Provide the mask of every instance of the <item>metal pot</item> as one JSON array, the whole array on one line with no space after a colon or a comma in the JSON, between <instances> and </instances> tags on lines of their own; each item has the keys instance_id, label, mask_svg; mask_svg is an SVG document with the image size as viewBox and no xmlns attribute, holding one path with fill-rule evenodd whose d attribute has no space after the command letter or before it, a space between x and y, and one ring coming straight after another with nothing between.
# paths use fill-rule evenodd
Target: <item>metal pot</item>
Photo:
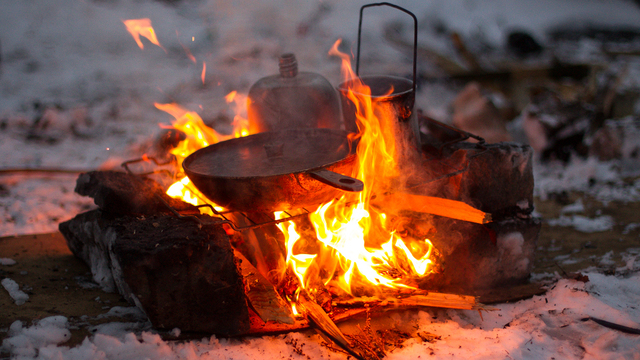
<instances>
[{"instance_id":1,"label":"metal pot","mask_svg":"<svg viewBox=\"0 0 640 360\"><path fill-rule=\"evenodd\" d=\"M377 109L381 112L380 116L386 119L393 119L395 123L386 125L393 130L398 143L404 144L407 140L417 147L420 145L420 134L418 122L414 109L415 102L417 71L417 35L418 25L416 16L408 10L396 5L384 2L364 5L360 10L356 58L356 74L363 84L370 87L371 94L358 94L369 98L376 103ZM408 79L387 75L378 75L360 76L360 52L363 12L367 7L388 6L404 12L412 17L414 34L413 51L412 78ZM355 80L349 80L338 85L338 89L342 106L345 126L347 131L358 133L356 122L356 106L348 96L349 90L353 91L353 84Z\"/></svg>"},{"instance_id":2,"label":"metal pot","mask_svg":"<svg viewBox=\"0 0 640 360\"><path fill-rule=\"evenodd\" d=\"M246 212L285 210L299 208L306 208L311 211L318 205L328 201L340 194L340 190L356 192L363 190L363 182L340 173L351 174L355 161L355 144L351 144L345 131L330 129L317 129L309 128L260 133L220 142L194 152L183 161L183 167L188 177L205 196L215 203L228 209Z\"/></svg>"}]
</instances>

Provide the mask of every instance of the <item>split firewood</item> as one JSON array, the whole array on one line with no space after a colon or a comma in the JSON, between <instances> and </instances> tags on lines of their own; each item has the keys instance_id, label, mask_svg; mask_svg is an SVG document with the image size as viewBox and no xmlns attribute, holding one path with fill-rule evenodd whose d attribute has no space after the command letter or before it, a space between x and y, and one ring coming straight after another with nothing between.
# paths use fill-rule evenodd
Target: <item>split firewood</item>
<instances>
[{"instance_id":1,"label":"split firewood","mask_svg":"<svg viewBox=\"0 0 640 360\"><path fill-rule=\"evenodd\" d=\"M389 208L387 204L395 204L397 210L404 210L430 214L481 224L486 224L492 221L491 214L486 213L460 201L453 200L436 197L398 192L386 194L379 196L372 200L372 205L377 206L384 207L385 209Z\"/></svg>"},{"instance_id":2,"label":"split firewood","mask_svg":"<svg viewBox=\"0 0 640 360\"><path fill-rule=\"evenodd\" d=\"M290 305L282 299L271 283L259 273L259 271L239 252L235 251L234 254L241 261L240 268L245 284L245 294L251 307L264 322L273 321L286 324L294 324L295 320L291 311Z\"/></svg>"},{"instance_id":3,"label":"split firewood","mask_svg":"<svg viewBox=\"0 0 640 360\"><path fill-rule=\"evenodd\" d=\"M118 291L126 300L140 308L148 317L155 328L168 330L178 328L185 332L205 332L225 336L243 335L250 331L250 317L245 297L245 288L234 254L220 220L206 215L197 215L203 226L194 221L180 219L172 215L162 214L142 216L115 216L99 209L79 214L74 218L59 225L59 230L65 237L70 250L79 258L89 265L94 279L105 290Z\"/></svg>"},{"instance_id":4,"label":"split firewood","mask_svg":"<svg viewBox=\"0 0 640 360\"><path fill-rule=\"evenodd\" d=\"M480 304L477 303L476 297L472 296L432 292L410 295L405 297L395 298L381 299L373 297L360 297L337 302L334 306L341 307L362 307L367 306L372 307L376 306L387 310L399 308L409 308L432 307L471 310L480 308Z\"/></svg>"},{"instance_id":5,"label":"split firewood","mask_svg":"<svg viewBox=\"0 0 640 360\"><path fill-rule=\"evenodd\" d=\"M344 335L337 326L325 312L321 307L312 301L308 300L303 296L300 297L297 304L299 309L306 317L310 324L316 328L320 333L321 335L325 336L357 359L362 359L362 356L355 351Z\"/></svg>"}]
</instances>

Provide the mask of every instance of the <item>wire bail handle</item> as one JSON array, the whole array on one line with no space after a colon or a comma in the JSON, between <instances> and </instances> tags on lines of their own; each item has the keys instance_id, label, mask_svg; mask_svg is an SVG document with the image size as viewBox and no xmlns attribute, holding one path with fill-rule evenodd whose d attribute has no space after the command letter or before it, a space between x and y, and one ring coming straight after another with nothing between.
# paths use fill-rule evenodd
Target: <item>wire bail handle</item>
<instances>
[{"instance_id":1,"label":"wire bail handle","mask_svg":"<svg viewBox=\"0 0 640 360\"><path fill-rule=\"evenodd\" d=\"M416 90L417 70L417 48L418 26L418 22L416 16L411 12L397 5L385 2L379 3L374 3L363 5L360 10L359 24L358 29L357 49L356 60L356 75L360 76L359 75L359 67L360 53L361 37L363 14L364 9L369 7L382 6L388 6L399 10L409 15L413 18L414 22L414 38L413 51L412 86L412 90L415 95Z\"/></svg>"}]
</instances>

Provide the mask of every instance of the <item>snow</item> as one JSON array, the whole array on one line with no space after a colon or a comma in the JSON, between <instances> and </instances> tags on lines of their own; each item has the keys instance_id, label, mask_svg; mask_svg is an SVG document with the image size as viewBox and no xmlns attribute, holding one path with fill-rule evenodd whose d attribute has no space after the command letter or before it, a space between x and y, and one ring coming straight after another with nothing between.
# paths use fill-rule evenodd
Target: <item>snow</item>
<instances>
[{"instance_id":1,"label":"snow","mask_svg":"<svg viewBox=\"0 0 640 360\"><path fill-rule=\"evenodd\" d=\"M0 265L8 266L15 265L16 263L16 261L10 258L0 258Z\"/></svg>"},{"instance_id":2,"label":"snow","mask_svg":"<svg viewBox=\"0 0 640 360\"><path fill-rule=\"evenodd\" d=\"M1 282L1 284L9 294L14 301L16 305L21 305L25 303L29 298L29 296L21 290L18 284L13 280L9 278L4 278Z\"/></svg>"},{"instance_id":3,"label":"snow","mask_svg":"<svg viewBox=\"0 0 640 360\"><path fill-rule=\"evenodd\" d=\"M63 316L52 316L41 319L36 325L28 327L24 327L22 322L18 320L12 323L9 330L9 337L3 340L2 345L3 350L11 353L15 356L22 359L35 358L44 351L48 347L67 341L72 336L68 328L68 319Z\"/></svg>"},{"instance_id":4,"label":"snow","mask_svg":"<svg viewBox=\"0 0 640 360\"><path fill-rule=\"evenodd\" d=\"M182 1L172 6L168 2L145 0L94 0L84 1L38 0L2 2L0 17L1 66L0 87L0 169L48 168L75 171L112 168L147 151L160 130L158 123L169 123L172 117L156 109L153 103L177 102L208 120L234 113L222 98L233 89L246 93L255 80L277 72L277 56L284 52L295 52L301 70L319 72L335 85L340 82L338 61L325 55L335 40L342 37L347 48L355 46L358 10L365 1L298 2L291 0L225 1L220 0ZM489 312L433 310L392 314L390 319L399 328L436 334L442 338L429 343L416 336L388 354L389 359L425 358L514 359L562 358L571 359L640 359L638 336L621 333L585 319L593 317L639 329L640 325L639 249L629 249L621 255L625 264L613 276L587 271L588 283L559 279L546 295L510 304L501 304ZM114 307L100 318L126 317L128 322L109 322L91 328L94 334L73 348L65 347L71 325L63 316L48 317L29 325L16 319L2 344L2 350L22 359L253 359L307 358L293 351L297 343L306 357L344 359L346 355L326 349L320 337L309 332L237 340L212 337L192 341L166 342L157 335L136 308ZM549 31L569 24L637 27L640 9L633 1L571 0L512 1L502 0L435 0L418 2L403 0L395 2L415 12L420 22L420 42L455 58L450 42L433 30L441 25L464 36L470 47L500 51L510 30L527 29L539 42L547 44ZM0 173L0 236L55 232L59 223L93 207L92 200L73 193L77 173ZM627 134L621 147L626 159L602 162L593 158L575 159L566 164L535 162L535 196L544 199L561 192L580 191L600 201L640 201L640 180L629 182L624 179L640 175L636 160L628 158L640 141L635 118L607 125ZM389 20L408 21L403 15L388 10L372 9L366 12L362 70L405 75L411 69L408 55L383 44L382 31ZM629 59L618 63L602 57L599 44L585 39L567 54L577 61L603 60L628 69L620 90L640 89L640 63ZM546 220L553 226L571 226L582 232L606 231L614 226L611 216L585 217L582 201L563 208L559 218ZM438 82L424 85L416 96L417 106L436 118L444 119L456 91ZM121 20L149 17L165 50L143 39L144 50L140 50L123 25ZM297 33L300 23L311 17L321 3L328 4L332 10L304 36ZM503 252L516 255L522 248L522 235L514 232L497 239ZM16 282L6 277L1 283L18 305L29 299ZM625 226L624 234L635 231L640 225L636 222ZM598 260L602 264L614 264L611 253ZM205 85L200 79L203 63L207 62ZM197 58L194 64L185 53L185 47ZM1 265L12 265L12 259L1 258ZM565 263L573 261L570 256L557 260ZM104 277L98 268L92 276ZM552 274L534 274L535 279Z\"/></svg>"},{"instance_id":5,"label":"snow","mask_svg":"<svg viewBox=\"0 0 640 360\"><path fill-rule=\"evenodd\" d=\"M592 317L633 328L640 328L640 309L636 306L640 291L637 286L640 276L637 272L630 276L609 276L594 272L585 274L590 279L586 283L568 279L559 280L545 295L511 304L500 304L490 311L433 310L395 313L390 315L391 326L414 333L429 333L441 337L434 342L426 342L416 336L388 354L387 359L417 359L427 354L433 359L462 358L491 359L495 358L532 359L548 358L577 359L638 359L638 337L604 327L588 319ZM35 358L38 353L41 359L114 359L121 360L149 358L178 359L245 359L259 357L266 360L288 358L295 342L303 353L292 358L323 358L346 359L345 354L333 352L321 345L320 337L311 333L297 333L240 340L211 337L185 342L168 342L146 330L137 335L124 331L131 324L121 323L106 324L101 331L74 348L62 346L69 336L67 318L57 316L44 319L30 327L24 327L20 320L12 324L8 337L2 346L25 359Z\"/></svg>"},{"instance_id":6,"label":"snow","mask_svg":"<svg viewBox=\"0 0 640 360\"><path fill-rule=\"evenodd\" d=\"M594 218L590 218L579 215L574 215L570 217L566 216L562 216L556 219L550 219L546 222L551 226L571 226L581 232L588 233L599 232L609 230L614 226L613 217L607 215Z\"/></svg>"}]
</instances>

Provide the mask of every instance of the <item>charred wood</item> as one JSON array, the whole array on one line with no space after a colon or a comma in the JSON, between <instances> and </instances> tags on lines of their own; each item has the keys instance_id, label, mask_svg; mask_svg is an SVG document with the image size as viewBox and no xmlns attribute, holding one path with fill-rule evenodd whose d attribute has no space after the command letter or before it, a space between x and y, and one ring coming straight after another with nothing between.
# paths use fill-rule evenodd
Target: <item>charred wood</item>
<instances>
[{"instance_id":1,"label":"charred wood","mask_svg":"<svg viewBox=\"0 0 640 360\"><path fill-rule=\"evenodd\" d=\"M165 214L170 212L166 207L156 196L160 197L172 206L178 210L193 213L199 213L196 208L182 201L171 198L165 194L160 185L154 180L122 172L108 171L93 171L81 174L77 179L75 193L93 198L96 205L105 212L120 215L138 215Z\"/></svg>"},{"instance_id":2,"label":"charred wood","mask_svg":"<svg viewBox=\"0 0 640 360\"><path fill-rule=\"evenodd\" d=\"M248 333L250 324L242 277L227 235L219 222L205 215L199 216L204 225L200 227L198 223L179 219L169 215L156 215L145 217L122 216L116 217L101 210L94 210L79 215L69 221L60 224L60 229L73 253L91 267L94 278L105 289L117 289L123 297L143 310L155 328L163 329L179 328L187 332L204 332L227 336Z\"/></svg>"}]
</instances>

